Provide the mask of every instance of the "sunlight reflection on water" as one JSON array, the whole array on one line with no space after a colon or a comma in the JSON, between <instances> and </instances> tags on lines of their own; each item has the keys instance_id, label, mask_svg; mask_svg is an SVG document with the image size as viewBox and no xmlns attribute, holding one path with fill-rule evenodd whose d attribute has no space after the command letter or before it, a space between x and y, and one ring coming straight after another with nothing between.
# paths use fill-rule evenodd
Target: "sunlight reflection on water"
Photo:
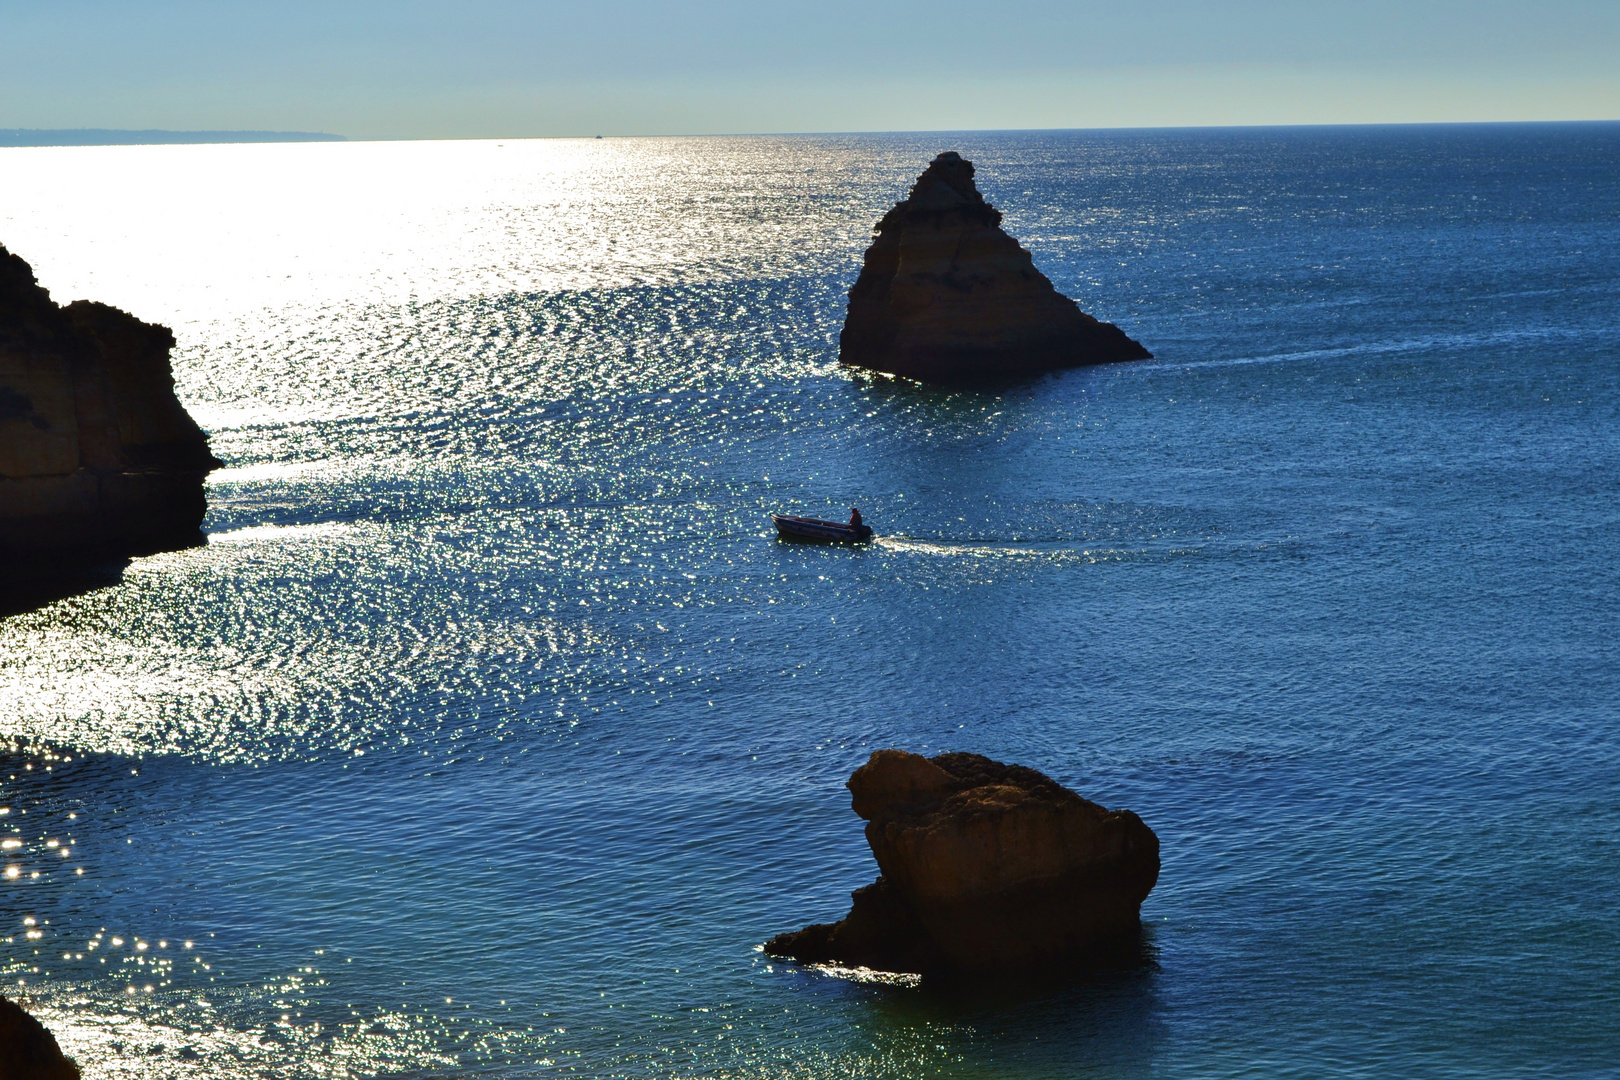
<instances>
[{"instance_id":1,"label":"sunlight reflection on water","mask_svg":"<svg viewBox=\"0 0 1620 1080\"><path fill-rule=\"evenodd\" d=\"M227 466L210 477L206 546L132 561L119 582L0 622L1 841L9 912L0 967L98 1076L1020 1076L1324 1075L1353 1062L1378 1074L1595 1074L1616 1056L1614 874L1588 840L1614 832L1616 809L1591 798L1615 773L1614 428L1615 197L1612 147L1598 136L1338 132L1026 133L952 137L1056 285L1141 338L1162 358L991 389L941 391L836 368L842 302L873 224L942 136L0 150L0 235L62 300L87 295L176 326L176 385ZM873 747L974 750L1037 766L1102 803L1138 809L1164 840L1165 872L1149 901L1154 963L1023 996L951 995L767 963L754 948L770 934L840 915L875 872L842 783ZM769 511L841 517L854 501L880 534L860 549L775 543Z\"/></svg>"}]
</instances>

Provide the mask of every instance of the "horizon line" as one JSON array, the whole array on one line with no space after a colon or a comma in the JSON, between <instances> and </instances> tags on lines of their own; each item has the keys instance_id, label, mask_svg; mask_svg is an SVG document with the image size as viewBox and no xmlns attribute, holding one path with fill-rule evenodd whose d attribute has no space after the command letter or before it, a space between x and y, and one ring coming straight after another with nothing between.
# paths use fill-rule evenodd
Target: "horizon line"
<instances>
[{"instance_id":1,"label":"horizon line","mask_svg":"<svg viewBox=\"0 0 1620 1080\"><path fill-rule=\"evenodd\" d=\"M216 129L0 128L0 149L86 146L231 144L236 143L510 141L553 139L608 139L800 137L870 135L997 134L1049 132L1156 132L1242 130L1303 130L1326 129L1593 126L1620 124L1619 118L1603 119L1425 121L1373 121L1273 124L1183 124L1064 127L1029 127L823 130L817 131L690 132L657 134L619 134L412 136L367 135L353 136L326 132Z\"/></svg>"}]
</instances>

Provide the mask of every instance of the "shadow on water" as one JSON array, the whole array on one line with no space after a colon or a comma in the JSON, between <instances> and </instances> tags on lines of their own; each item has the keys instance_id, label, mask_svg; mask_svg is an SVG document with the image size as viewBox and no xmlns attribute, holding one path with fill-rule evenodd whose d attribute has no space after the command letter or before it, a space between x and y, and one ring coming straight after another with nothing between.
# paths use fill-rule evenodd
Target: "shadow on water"
<instances>
[{"instance_id":1,"label":"shadow on water","mask_svg":"<svg viewBox=\"0 0 1620 1080\"><path fill-rule=\"evenodd\" d=\"M924 403L937 404L953 401L981 403L1032 392L1078 373L1092 373L1139 361L1121 361L1105 364L1090 364L1012 376L946 380L925 382L905 377L851 368L847 385L869 399L890 401L900 404Z\"/></svg>"},{"instance_id":2,"label":"shadow on water","mask_svg":"<svg viewBox=\"0 0 1620 1080\"><path fill-rule=\"evenodd\" d=\"M9 568L0 572L0 619L30 612L54 602L120 584L130 562L128 558L80 566L26 566Z\"/></svg>"},{"instance_id":3,"label":"shadow on water","mask_svg":"<svg viewBox=\"0 0 1620 1080\"><path fill-rule=\"evenodd\" d=\"M1143 1075L1151 1071L1157 1048L1167 1034L1158 997L1160 969L1150 934L1144 934L1133 954L1073 968L1056 976L1036 980L923 983L911 1001L897 1000L888 1008L977 1033L973 1058L982 1064L974 1072L1024 1077Z\"/></svg>"},{"instance_id":4,"label":"shadow on water","mask_svg":"<svg viewBox=\"0 0 1620 1080\"><path fill-rule=\"evenodd\" d=\"M926 979L914 986L868 986L867 1006L875 1030L931 1031L960 1055L959 1064L937 1075L1036 1078L1129 1077L1150 1075L1168 1030L1160 997L1161 969L1151 927L1128 950L1074 964L1047 975L997 978Z\"/></svg>"},{"instance_id":5,"label":"shadow on water","mask_svg":"<svg viewBox=\"0 0 1620 1080\"><path fill-rule=\"evenodd\" d=\"M812 548L827 547L855 550L869 550L872 542L876 537L866 537L856 540L837 540L778 533L775 537L776 542L782 545L792 547L804 546Z\"/></svg>"},{"instance_id":6,"label":"shadow on water","mask_svg":"<svg viewBox=\"0 0 1620 1080\"><path fill-rule=\"evenodd\" d=\"M1049 373L1002 379L982 379L967 381L924 382L904 377L853 369L847 385L853 390L870 399L901 404L925 403L936 404L953 400L982 401L1039 385L1050 377Z\"/></svg>"}]
</instances>

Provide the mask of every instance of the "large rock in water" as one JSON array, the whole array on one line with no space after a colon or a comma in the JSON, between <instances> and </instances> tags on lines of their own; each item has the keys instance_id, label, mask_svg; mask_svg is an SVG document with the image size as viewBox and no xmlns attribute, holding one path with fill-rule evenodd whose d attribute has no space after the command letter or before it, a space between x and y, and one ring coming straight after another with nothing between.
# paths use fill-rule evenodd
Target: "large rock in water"
<instances>
[{"instance_id":1,"label":"large rock in water","mask_svg":"<svg viewBox=\"0 0 1620 1080\"><path fill-rule=\"evenodd\" d=\"M850 296L846 321L840 337L840 363L923 380L968 381L1022 376L1057 368L1152 357L1150 353L1113 324L1099 322L1054 288L1019 243L1000 228L1001 215L976 189L973 164L952 151L936 156L905 199L884 215Z\"/></svg>"},{"instance_id":2,"label":"large rock in water","mask_svg":"<svg viewBox=\"0 0 1620 1080\"><path fill-rule=\"evenodd\" d=\"M80 1070L73 1060L63 1054L51 1033L36 1019L15 1003L0 995L0 1080L80 1080Z\"/></svg>"},{"instance_id":3,"label":"large rock in water","mask_svg":"<svg viewBox=\"0 0 1620 1080\"><path fill-rule=\"evenodd\" d=\"M11 570L34 564L67 567L89 560L125 557L197 544L206 506L202 479L220 463L210 454L205 436L176 398L169 354L175 339L170 331L103 304L80 300L61 308L37 282L28 264L0 245L0 560Z\"/></svg>"},{"instance_id":4,"label":"large rock in water","mask_svg":"<svg viewBox=\"0 0 1620 1080\"><path fill-rule=\"evenodd\" d=\"M852 912L839 923L816 925L771 939L764 948L770 955L799 961L928 974L1029 971L1059 966L1081 958L1131 954L1138 946L1141 903L1157 881L1160 865L1158 838L1129 810L1110 811L1075 794L1035 770L960 752L928 758L898 750L878 750L849 780L854 812L868 821L865 834L882 872L876 883L854 892Z\"/></svg>"}]
</instances>

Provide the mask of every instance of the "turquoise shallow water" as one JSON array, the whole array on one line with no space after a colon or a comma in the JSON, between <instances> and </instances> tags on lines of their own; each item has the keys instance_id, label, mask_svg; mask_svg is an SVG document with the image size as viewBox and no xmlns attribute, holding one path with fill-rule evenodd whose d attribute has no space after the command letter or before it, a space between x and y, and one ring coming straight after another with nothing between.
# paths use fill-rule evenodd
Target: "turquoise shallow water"
<instances>
[{"instance_id":1,"label":"turquoise shallow water","mask_svg":"<svg viewBox=\"0 0 1620 1080\"><path fill-rule=\"evenodd\" d=\"M97 1076L1601 1076L1620 1076L1620 847L1620 351L1620 125L0 150L0 235L62 300L91 295L176 326L178 389L228 466L211 479L208 547L135 561L120 584L0 622L0 731L16 745L0 778L3 970ZM875 871L841 781L873 748L966 749L1038 767L1101 803L1135 809L1162 837L1165 872L1145 906L1153 962L1052 987L963 993L853 982L772 964L755 949L771 933L838 916ZM983 188L1058 287L1147 344L1159 358L976 392L926 389L836 369L841 304L871 225L937 150L974 159ZM860 551L781 545L769 536L769 510L840 514L855 501L881 535Z\"/></svg>"}]
</instances>

